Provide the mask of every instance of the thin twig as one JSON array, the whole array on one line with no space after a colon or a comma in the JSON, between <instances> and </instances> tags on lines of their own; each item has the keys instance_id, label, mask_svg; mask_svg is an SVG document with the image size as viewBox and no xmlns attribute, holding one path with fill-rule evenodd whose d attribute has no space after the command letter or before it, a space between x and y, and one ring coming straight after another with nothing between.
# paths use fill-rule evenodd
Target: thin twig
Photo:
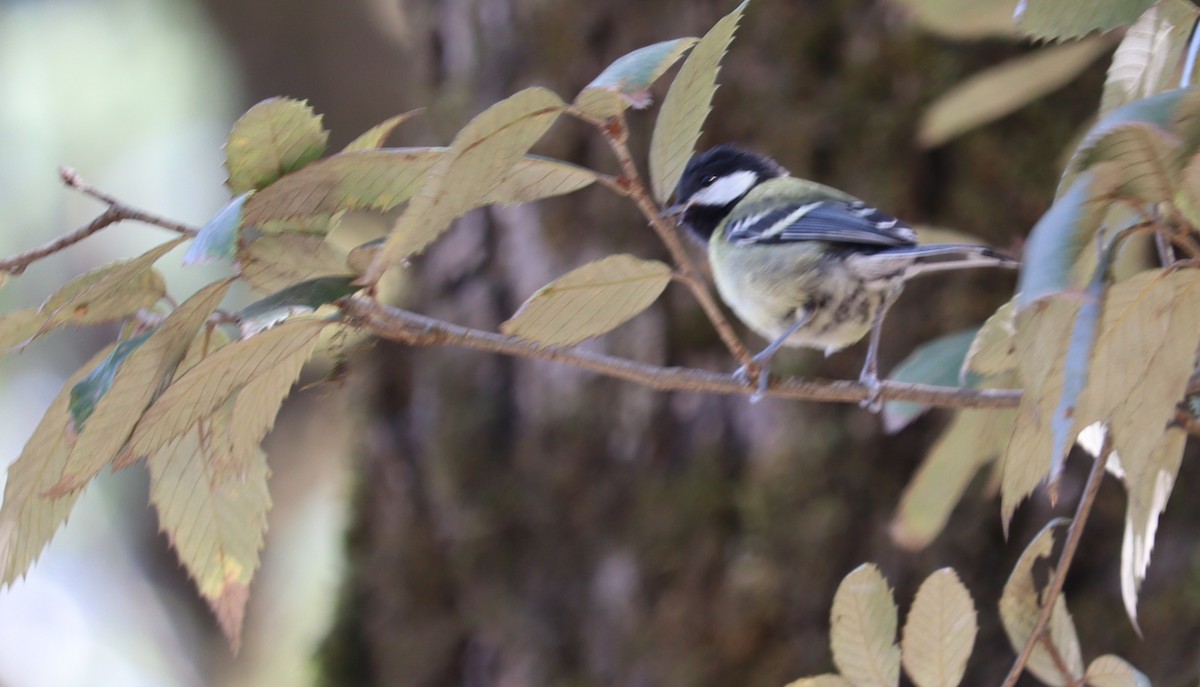
<instances>
[{"instance_id":1,"label":"thin twig","mask_svg":"<svg viewBox=\"0 0 1200 687\"><path fill-rule=\"evenodd\" d=\"M62 235L42 245L0 261L0 271L19 276L34 262L59 252L114 224L127 220L132 220L161 227L183 235L194 236L198 232L194 228L131 207L85 183L74 170L66 167L60 169L60 176L65 184L106 204L106 210L82 227Z\"/></svg>"},{"instance_id":2,"label":"thin twig","mask_svg":"<svg viewBox=\"0 0 1200 687\"><path fill-rule=\"evenodd\" d=\"M1112 445L1111 430L1109 430L1095 459L1082 495L1078 504L1053 576L1045 591L1039 616L1022 649L1001 687L1014 687L1030 658L1037 644L1046 632L1058 597L1061 593L1066 577L1103 478L1106 460Z\"/></svg>"},{"instance_id":3,"label":"thin twig","mask_svg":"<svg viewBox=\"0 0 1200 687\"><path fill-rule=\"evenodd\" d=\"M191 226L131 207L112 196L97 189L84 181L74 169L63 167L59 171L62 179L65 184L108 205L112 209L119 213L122 219L127 219L157 226L185 236L194 236L198 235L198 230Z\"/></svg>"},{"instance_id":4,"label":"thin twig","mask_svg":"<svg viewBox=\"0 0 1200 687\"><path fill-rule=\"evenodd\" d=\"M336 302L349 321L368 330L375 336L415 346L456 346L527 358L560 362L662 391L681 391L749 395L756 391L732 376L698 369L657 366L578 349L539 345L519 338L447 323L408 311L385 305L365 297L347 297ZM974 408L998 408L1015 407L1019 402L1021 392L1017 390L956 388L884 381L880 395L884 400L903 400L941 407ZM832 402L859 403L871 393L865 386L856 382L836 380L784 380L770 384L767 395L771 397Z\"/></svg>"},{"instance_id":5,"label":"thin twig","mask_svg":"<svg viewBox=\"0 0 1200 687\"><path fill-rule=\"evenodd\" d=\"M686 286L696 299L728 349L741 365L748 366L757 374L750 352L738 336L713 294L705 278L681 240L674 224L665 220L642 179L627 144L627 126L622 114L604 121L572 109L572 114L597 128L612 150L621 168L622 179L616 184L605 184L633 201L667 249L679 272L678 280Z\"/></svg>"}]
</instances>

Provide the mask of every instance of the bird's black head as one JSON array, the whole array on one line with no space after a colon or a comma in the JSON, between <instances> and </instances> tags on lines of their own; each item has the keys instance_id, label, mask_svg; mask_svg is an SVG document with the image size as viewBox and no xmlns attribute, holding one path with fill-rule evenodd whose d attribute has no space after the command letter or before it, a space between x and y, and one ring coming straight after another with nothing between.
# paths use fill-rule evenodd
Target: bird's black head
<instances>
[{"instance_id":1,"label":"bird's black head","mask_svg":"<svg viewBox=\"0 0 1200 687\"><path fill-rule=\"evenodd\" d=\"M692 157L686 166L675 191L676 203L669 212L680 216L680 222L705 242L710 238L717 226L752 188L767 180L787 175L788 171L770 158L727 145L721 145Z\"/></svg>"}]
</instances>

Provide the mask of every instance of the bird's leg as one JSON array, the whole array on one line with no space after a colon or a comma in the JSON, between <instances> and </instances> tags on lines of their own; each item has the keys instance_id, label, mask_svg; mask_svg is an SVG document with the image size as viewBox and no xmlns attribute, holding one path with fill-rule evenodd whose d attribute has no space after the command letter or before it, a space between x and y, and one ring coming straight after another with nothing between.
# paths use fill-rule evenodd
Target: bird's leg
<instances>
[{"instance_id":1,"label":"bird's leg","mask_svg":"<svg viewBox=\"0 0 1200 687\"><path fill-rule=\"evenodd\" d=\"M878 353L883 323L890 308L899 295L903 287L904 282L900 281L890 288L875 314L870 334L868 349L859 380L868 390L868 397L860 402L860 406L866 408L872 412L878 413L882 406L879 396L881 391L881 385L878 375Z\"/></svg>"},{"instance_id":2,"label":"bird's leg","mask_svg":"<svg viewBox=\"0 0 1200 687\"><path fill-rule=\"evenodd\" d=\"M757 403L766 393L769 382L769 365L770 361L779 348L783 346L787 339L812 320L813 314L808 311L803 311L797 321L759 353L751 358L751 365L758 368L757 390L750 398L751 403ZM750 365L739 367L732 375L744 384L750 385L749 370Z\"/></svg>"}]
</instances>

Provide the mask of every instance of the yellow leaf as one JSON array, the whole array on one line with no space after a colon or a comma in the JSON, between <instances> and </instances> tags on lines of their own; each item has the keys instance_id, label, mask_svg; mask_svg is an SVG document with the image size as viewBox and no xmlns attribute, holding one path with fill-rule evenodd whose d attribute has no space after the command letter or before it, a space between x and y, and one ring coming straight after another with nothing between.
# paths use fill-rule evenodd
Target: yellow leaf
<instances>
[{"instance_id":1,"label":"yellow leaf","mask_svg":"<svg viewBox=\"0 0 1200 687\"><path fill-rule=\"evenodd\" d=\"M94 368L106 359L115 346L111 344L95 355L69 378L50 405L17 459L8 468L3 500L0 504L0 580L7 586L24 575L61 525L65 523L81 491L52 499L44 495L60 479L71 449L69 401L71 389Z\"/></svg>"},{"instance_id":2,"label":"yellow leaf","mask_svg":"<svg viewBox=\"0 0 1200 687\"><path fill-rule=\"evenodd\" d=\"M289 233L277 235L265 235L252 242L238 253L240 272L243 278L255 288L263 291L274 292L314 278L349 274L344 255L335 250L322 236L306 234Z\"/></svg>"},{"instance_id":3,"label":"yellow leaf","mask_svg":"<svg viewBox=\"0 0 1200 687\"><path fill-rule=\"evenodd\" d=\"M957 687L965 671L977 632L976 613L971 597L952 568L943 568L930 575L918 590L904 627L902 645L903 666L917 687Z\"/></svg>"},{"instance_id":4,"label":"yellow leaf","mask_svg":"<svg viewBox=\"0 0 1200 687\"><path fill-rule=\"evenodd\" d=\"M274 369L282 364L288 370L299 358L307 359L318 340L322 328L327 324L324 319L294 318L289 321L245 339L226 345L199 362L170 385L146 411L129 441L130 452L136 456L146 455L186 432L202 419L210 416L234 394L260 376L282 374Z\"/></svg>"},{"instance_id":5,"label":"yellow leaf","mask_svg":"<svg viewBox=\"0 0 1200 687\"><path fill-rule=\"evenodd\" d=\"M541 199L570 193L588 186L596 180L596 173L586 168L555 160L533 156L526 156L515 163L509 171L487 195L480 204L509 205L532 202Z\"/></svg>"},{"instance_id":6,"label":"yellow leaf","mask_svg":"<svg viewBox=\"0 0 1200 687\"><path fill-rule=\"evenodd\" d=\"M400 218L361 280L365 284L376 283L385 270L398 261L421 251L447 229L454 219L492 197L492 192L499 187L512 168L557 119L564 106L560 98L546 89L530 87L492 106L477 116L460 131L447 151L430 171L420 190Z\"/></svg>"},{"instance_id":7,"label":"yellow leaf","mask_svg":"<svg viewBox=\"0 0 1200 687\"><path fill-rule=\"evenodd\" d=\"M1128 495L1120 568L1121 592L1126 611L1132 623L1137 627L1137 604L1140 587L1146 576L1155 540L1159 517L1167 506L1182 460L1187 434L1181 429L1172 427L1161 436L1158 444L1144 460L1126 465L1123 457L1121 461L1125 473L1123 479Z\"/></svg>"},{"instance_id":8,"label":"yellow leaf","mask_svg":"<svg viewBox=\"0 0 1200 687\"><path fill-rule=\"evenodd\" d=\"M1088 382L1080 398L1077 413L1081 427L1096 422L1108 422L1112 432L1113 444L1127 473L1142 474L1142 467L1151 453L1161 443L1162 431L1173 417L1176 404L1182 400L1200 340L1200 310L1188 305L1200 297L1200 270L1150 270L1113 285L1107 290Z\"/></svg>"},{"instance_id":9,"label":"yellow leaf","mask_svg":"<svg viewBox=\"0 0 1200 687\"><path fill-rule=\"evenodd\" d=\"M841 676L836 674L827 674L816 676L803 678L789 683L785 687L854 687L853 683Z\"/></svg>"},{"instance_id":10,"label":"yellow leaf","mask_svg":"<svg viewBox=\"0 0 1200 687\"><path fill-rule=\"evenodd\" d=\"M265 454L258 450L243 474L228 474L217 469L218 458L211 454L215 444L205 436L205 423L200 422L186 433L156 450L147 460L151 478L150 500L158 512L160 525L201 594L209 603L235 652L238 647L250 582L259 564L259 556L266 528L266 514L271 504L267 488L268 468Z\"/></svg>"},{"instance_id":11,"label":"yellow leaf","mask_svg":"<svg viewBox=\"0 0 1200 687\"><path fill-rule=\"evenodd\" d=\"M717 22L695 46L681 68L664 99L653 131L649 156L650 179L656 200L663 204L674 190L699 138L703 124L711 108L711 102L717 87L716 81L721 61L732 39L748 0L744 0L730 13Z\"/></svg>"},{"instance_id":12,"label":"yellow leaf","mask_svg":"<svg viewBox=\"0 0 1200 687\"><path fill-rule=\"evenodd\" d=\"M898 685L900 669L900 650L895 641L897 626L897 612L890 588L874 564L863 564L844 578L835 595L831 613L831 646L834 662L840 673L857 687L894 687Z\"/></svg>"},{"instance_id":13,"label":"yellow leaf","mask_svg":"<svg viewBox=\"0 0 1200 687\"><path fill-rule=\"evenodd\" d=\"M1005 586L998 605L1003 626L1014 650L1020 651L1031 633L1041 612L1041 593L1034 581L1033 569L1038 560L1049 558L1054 547L1056 529L1065 523L1066 519L1056 519L1045 526L1022 553ZM1078 636L1067 608L1064 596L1060 594L1056 599L1048 635L1074 677L1083 673ZM1027 664L1028 670L1051 687L1062 687L1067 684L1053 659L1039 641Z\"/></svg>"},{"instance_id":14,"label":"yellow leaf","mask_svg":"<svg viewBox=\"0 0 1200 687\"><path fill-rule=\"evenodd\" d=\"M927 148L940 145L968 131L1004 116L1061 87L1073 79L1112 45L1108 38L1096 36L1069 44L1044 48L1025 56L1012 59L998 66L979 73L959 83L930 106L922 117L917 136L920 145Z\"/></svg>"},{"instance_id":15,"label":"yellow leaf","mask_svg":"<svg viewBox=\"0 0 1200 687\"><path fill-rule=\"evenodd\" d=\"M1089 664L1085 677L1086 683L1092 687L1151 687L1151 683L1146 676L1121 658L1113 655L1104 655L1095 659Z\"/></svg>"},{"instance_id":16,"label":"yellow leaf","mask_svg":"<svg viewBox=\"0 0 1200 687\"><path fill-rule=\"evenodd\" d=\"M37 335L45 321L44 316L34 309L21 309L8 314L0 315L0 354L4 353L23 344Z\"/></svg>"},{"instance_id":17,"label":"yellow leaf","mask_svg":"<svg viewBox=\"0 0 1200 687\"><path fill-rule=\"evenodd\" d=\"M1173 88L1179 83L1180 59L1197 16L1197 7L1185 0L1161 0L1146 11L1126 32L1110 63L1099 110L1102 115L1120 106Z\"/></svg>"},{"instance_id":18,"label":"yellow leaf","mask_svg":"<svg viewBox=\"0 0 1200 687\"><path fill-rule=\"evenodd\" d=\"M1176 170L1174 159L1182 141L1176 135L1148 122L1127 122L1113 127L1094 140L1074 163L1077 169L1086 169L1101 162L1113 162L1118 175L1118 183L1112 193L1118 196L1130 196L1155 203L1170 200L1174 195Z\"/></svg>"},{"instance_id":19,"label":"yellow leaf","mask_svg":"<svg viewBox=\"0 0 1200 687\"><path fill-rule=\"evenodd\" d=\"M171 378L201 326L220 303L231 283L227 280L210 284L179 306L147 340L125 360L118 371L109 390L98 402L73 447L58 483L50 491L59 495L77 490L115 459L144 412L166 381Z\"/></svg>"},{"instance_id":20,"label":"yellow leaf","mask_svg":"<svg viewBox=\"0 0 1200 687\"><path fill-rule=\"evenodd\" d=\"M51 295L39 309L45 320L44 329L67 325L90 324L121 319L142 308L154 305L164 295L165 287L162 277L152 270L152 264L188 238L181 237L160 245L135 258L106 265L73 280Z\"/></svg>"},{"instance_id":21,"label":"yellow leaf","mask_svg":"<svg viewBox=\"0 0 1200 687\"><path fill-rule=\"evenodd\" d=\"M1064 375L1064 359L1069 341L1064 332L1069 332L1079 307L1078 301L1070 298L1045 298L1035 302L1017 314L1015 346L1019 375L1023 392L1012 435L1004 456L1001 495L1002 520L1006 531L1017 506L1045 479L1050 470L1053 439L1051 419L1062 395Z\"/></svg>"},{"instance_id":22,"label":"yellow leaf","mask_svg":"<svg viewBox=\"0 0 1200 687\"><path fill-rule=\"evenodd\" d=\"M1015 322L1016 300L1012 299L1003 305L985 321L972 343L964 361L963 376L968 372L986 376L1004 373L1015 369L1017 364L1015 354Z\"/></svg>"},{"instance_id":23,"label":"yellow leaf","mask_svg":"<svg viewBox=\"0 0 1200 687\"><path fill-rule=\"evenodd\" d=\"M664 263L639 259L622 253L583 265L543 287L526 301L512 318L501 325L502 332L549 345L570 345L610 331L648 308L671 281L671 268Z\"/></svg>"},{"instance_id":24,"label":"yellow leaf","mask_svg":"<svg viewBox=\"0 0 1200 687\"><path fill-rule=\"evenodd\" d=\"M298 169L318 158L324 152L329 133L322 128L321 118L305 102L284 98L272 98L258 103L238 119L228 137L226 148L226 168L229 174L228 185L235 196L270 185L282 176Z\"/></svg>"},{"instance_id":25,"label":"yellow leaf","mask_svg":"<svg viewBox=\"0 0 1200 687\"><path fill-rule=\"evenodd\" d=\"M423 112L420 108L390 118L366 131L345 147L342 152L355 152L379 149L394 129L407 120Z\"/></svg>"},{"instance_id":26,"label":"yellow leaf","mask_svg":"<svg viewBox=\"0 0 1200 687\"><path fill-rule=\"evenodd\" d=\"M932 447L905 489L890 528L891 537L896 544L906 549L917 550L929 544L942 530L966 488L978 470L1002 453L1011 433L1015 410L961 410Z\"/></svg>"},{"instance_id":27,"label":"yellow leaf","mask_svg":"<svg viewBox=\"0 0 1200 687\"><path fill-rule=\"evenodd\" d=\"M445 155L445 148L404 148L342 153L313 163L283 178L252 196L244 207L244 224L270 230L270 223L288 220L329 218L341 210L388 210L408 201L419 189L433 166Z\"/></svg>"},{"instance_id":28,"label":"yellow leaf","mask_svg":"<svg viewBox=\"0 0 1200 687\"><path fill-rule=\"evenodd\" d=\"M1200 155L1194 155L1187 163L1182 172L1179 185L1174 196L1174 203L1187 221L1193 228L1200 227Z\"/></svg>"}]
</instances>

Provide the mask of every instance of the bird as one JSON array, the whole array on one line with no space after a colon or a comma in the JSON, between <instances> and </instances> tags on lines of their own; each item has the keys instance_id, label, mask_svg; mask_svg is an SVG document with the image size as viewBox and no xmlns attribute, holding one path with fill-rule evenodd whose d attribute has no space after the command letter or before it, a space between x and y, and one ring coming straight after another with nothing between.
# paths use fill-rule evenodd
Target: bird
<instances>
[{"instance_id":1,"label":"bird","mask_svg":"<svg viewBox=\"0 0 1200 687\"><path fill-rule=\"evenodd\" d=\"M917 244L917 234L909 225L836 188L796 177L772 158L725 143L690 158L675 188L675 204L663 211L706 245L712 276L720 297L744 324L771 343L733 374L748 386L752 364L758 371L758 387L750 400L757 401L767 393L770 360L782 346L821 349L828 355L871 335L859 381L869 390L863 406L878 411L881 386L877 359L883 320L908 280L925 273L979 267L1018 267L1020 262L991 248L967 244Z\"/></svg>"}]
</instances>

